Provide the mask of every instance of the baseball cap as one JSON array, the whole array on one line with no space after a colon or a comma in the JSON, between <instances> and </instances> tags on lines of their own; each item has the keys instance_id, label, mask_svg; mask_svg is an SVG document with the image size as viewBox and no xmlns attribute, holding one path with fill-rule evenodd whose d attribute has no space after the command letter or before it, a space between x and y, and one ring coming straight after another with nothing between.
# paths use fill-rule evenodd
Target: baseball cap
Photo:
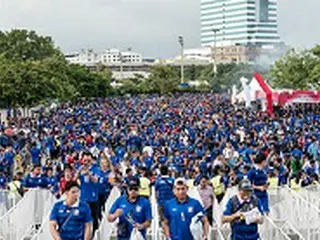
<instances>
[{"instance_id":1,"label":"baseball cap","mask_svg":"<svg viewBox=\"0 0 320 240\"><path fill-rule=\"evenodd\" d=\"M132 179L130 179L128 183L128 187L131 188L139 188L139 184L140 186L139 181L139 180L134 178Z\"/></svg>"},{"instance_id":2,"label":"baseball cap","mask_svg":"<svg viewBox=\"0 0 320 240\"><path fill-rule=\"evenodd\" d=\"M243 180L239 183L238 188L239 190L248 191L252 191L253 189L250 181L246 179L244 180Z\"/></svg>"},{"instance_id":3,"label":"baseball cap","mask_svg":"<svg viewBox=\"0 0 320 240\"><path fill-rule=\"evenodd\" d=\"M177 178L174 182L174 186L179 185L186 185L187 187L187 182L185 178L179 177L181 178Z\"/></svg>"}]
</instances>

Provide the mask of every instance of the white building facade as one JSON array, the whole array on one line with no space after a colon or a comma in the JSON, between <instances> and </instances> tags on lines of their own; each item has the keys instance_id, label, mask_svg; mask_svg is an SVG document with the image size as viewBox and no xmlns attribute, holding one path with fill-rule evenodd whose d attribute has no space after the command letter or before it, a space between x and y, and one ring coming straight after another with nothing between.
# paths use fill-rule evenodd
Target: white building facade
<instances>
[{"instance_id":1,"label":"white building facade","mask_svg":"<svg viewBox=\"0 0 320 240\"><path fill-rule=\"evenodd\" d=\"M217 46L246 45L275 45L281 42L278 32L277 0L201 0L201 42L202 46L210 46L214 45L215 37ZM213 29L217 30L215 35Z\"/></svg>"},{"instance_id":2,"label":"white building facade","mask_svg":"<svg viewBox=\"0 0 320 240\"><path fill-rule=\"evenodd\" d=\"M92 66L97 64L100 63L106 65L115 65L123 63L130 64L137 64L142 63L142 56L141 54L130 51L121 51L118 49L108 49L105 51L101 53L96 53L91 49L87 50L82 50L80 53L70 54L65 55L67 61L71 63L75 63L88 66Z\"/></svg>"},{"instance_id":3,"label":"white building facade","mask_svg":"<svg viewBox=\"0 0 320 240\"><path fill-rule=\"evenodd\" d=\"M121 51L118 49L107 49L105 52L98 54L99 62L100 62L107 65L110 64L120 64L122 59L122 63L142 63L142 56L141 54L130 51Z\"/></svg>"}]
</instances>

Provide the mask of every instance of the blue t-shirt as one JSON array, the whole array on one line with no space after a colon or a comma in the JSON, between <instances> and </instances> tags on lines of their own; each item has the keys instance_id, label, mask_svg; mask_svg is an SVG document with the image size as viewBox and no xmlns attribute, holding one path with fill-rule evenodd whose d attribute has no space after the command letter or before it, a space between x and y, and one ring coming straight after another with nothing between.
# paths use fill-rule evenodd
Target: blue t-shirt
<instances>
[{"instance_id":1,"label":"blue t-shirt","mask_svg":"<svg viewBox=\"0 0 320 240\"><path fill-rule=\"evenodd\" d=\"M40 149L36 148L38 147L34 147L30 149L30 153L32 157L32 163L35 164L40 164L40 153L41 153Z\"/></svg>"},{"instance_id":2,"label":"blue t-shirt","mask_svg":"<svg viewBox=\"0 0 320 240\"><path fill-rule=\"evenodd\" d=\"M0 177L0 189L5 189L7 183L7 179L5 175L1 174Z\"/></svg>"},{"instance_id":3,"label":"blue t-shirt","mask_svg":"<svg viewBox=\"0 0 320 240\"><path fill-rule=\"evenodd\" d=\"M167 201L172 199L173 197L174 199L173 189L174 183L174 179L170 177L162 177L158 179L157 179L155 183L155 189L157 193L158 199L157 198L159 206L164 206Z\"/></svg>"},{"instance_id":4,"label":"blue t-shirt","mask_svg":"<svg viewBox=\"0 0 320 240\"><path fill-rule=\"evenodd\" d=\"M194 216L200 212L205 213L203 208L198 200L189 197L186 201L182 203L178 202L176 198L174 198L166 202L164 209L164 217L169 221L169 225L170 233L172 240L193 240L193 238L189 226L190 228L191 221Z\"/></svg>"},{"instance_id":5,"label":"blue t-shirt","mask_svg":"<svg viewBox=\"0 0 320 240\"><path fill-rule=\"evenodd\" d=\"M98 183L93 182L88 175L81 174L80 176L81 188L81 200L87 202L94 202L98 201ZM95 172L91 171L90 170L90 174L93 176L98 176Z\"/></svg>"},{"instance_id":6,"label":"blue t-shirt","mask_svg":"<svg viewBox=\"0 0 320 240\"><path fill-rule=\"evenodd\" d=\"M98 187L99 194L103 195L107 195L108 196L110 192L112 187L109 181L109 176L111 172L110 170L108 171L102 171L100 168L98 174L99 174Z\"/></svg>"},{"instance_id":7,"label":"blue t-shirt","mask_svg":"<svg viewBox=\"0 0 320 240\"><path fill-rule=\"evenodd\" d=\"M50 221L56 221L59 227L59 233L62 239L63 240L83 240L85 231L85 224L92 222L91 211L87 203L83 202L79 202L71 206L66 205L65 201L60 201L55 204L50 215Z\"/></svg>"},{"instance_id":8,"label":"blue t-shirt","mask_svg":"<svg viewBox=\"0 0 320 240\"><path fill-rule=\"evenodd\" d=\"M123 213L123 215L119 218L119 222L118 227L121 226L118 230L118 237L121 238L130 238L131 233L133 229L132 223L131 223L127 220L130 219L135 223L137 223L141 224L148 220L150 220L151 222L152 216L151 211L151 207L150 203L148 199L142 197L138 197L137 201L133 203L129 201L128 200L126 195L119 197L112 206L109 213L113 214L118 209L122 209ZM145 236L146 232L145 230L141 230L142 235Z\"/></svg>"},{"instance_id":9,"label":"blue t-shirt","mask_svg":"<svg viewBox=\"0 0 320 240\"><path fill-rule=\"evenodd\" d=\"M248 173L248 178L254 186L262 186L267 184L268 182L268 177L264 169L260 169L256 167L254 167L250 169ZM255 195L259 198L264 197L267 195L267 191L262 191L255 189L254 191Z\"/></svg>"},{"instance_id":10,"label":"blue t-shirt","mask_svg":"<svg viewBox=\"0 0 320 240\"><path fill-rule=\"evenodd\" d=\"M286 174L286 170L285 166L281 164L278 168L278 180L279 180L278 184L281 185L285 185L287 182Z\"/></svg>"},{"instance_id":11,"label":"blue t-shirt","mask_svg":"<svg viewBox=\"0 0 320 240\"><path fill-rule=\"evenodd\" d=\"M259 238L258 229L258 225L253 223L248 225L243 221L235 221L231 226L232 230L232 234L231 239L234 240L256 240ZM237 196L236 198L237 203L236 201L235 210L234 207L234 202L233 198L230 198L227 203L226 208L223 214L225 216L230 216L235 213L241 209L241 204ZM263 215L262 205L261 204L260 200L258 200L258 206L257 206L261 214ZM251 203L252 199L250 199L248 203L249 204Z\"/></svg>"},{"instance_id":12,"label":"blue t-shirt","mask_svg":"<svg viewBox=\"0 0 320 240\"><path fill-rule=\"evenodd\" d=\"M167 160L168 162L168 157L166 156L159 156L158 161L160 164L166 164Z\"/></svg>"},{"instance_id":13,"label":"blue t-shirt","mask_svg":"<svg viewBox=\"0 0 320 240\"><path fill-rule=\"evenodd\" d=\"M24 178L23 185L26 188L36 188L40 187L42 188L46 188L48 183L46 177L40 176L32 177L31 174L29 174Z\"/></svg>"},{"instance_id":14,"label":"blue t-shirt","mask_svg":"<svg viewBox=\"0 0 320 240\"><path fill-rule=\"evenodd\" d=\"M14 162L14 153L12 152L5 152L4 154L4 158L8 163L10 167Z\"/></svg>"},{"instance_id":15,"label":"blue t-shirt","mask_svg":"<svg viewBox=\"0 0 320 240\"><path fill-rule=\"evenodd\" d=\"M58 180L56 176L51 176L53 177L47 177L47 181L48 187L50 187L51 188L52 186L52 192L55 193L59 192L59 189Z\"/></svg>"}]
</instances>

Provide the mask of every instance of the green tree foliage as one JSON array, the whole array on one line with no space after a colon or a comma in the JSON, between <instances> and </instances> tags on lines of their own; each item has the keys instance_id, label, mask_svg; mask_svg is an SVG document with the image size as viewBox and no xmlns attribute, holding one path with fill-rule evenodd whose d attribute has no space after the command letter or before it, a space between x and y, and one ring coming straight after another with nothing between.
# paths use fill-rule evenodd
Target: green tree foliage
<instances>
[{"instance_id":1,"label":"green tree foliage","mask_svg":"<svg viewBox=\"0 0 320 240\"><path fill-rule=\"evenodd\" d=\"M298 52L294 50L289 51L284 57L275 62L273 66L271 71L272 81L272 85L277 88L298 89L308 89L312 88L316 89L320 89L320 46L318 45L312 49L303 51L304 52Z\"/></svg>"},{"instance_id":2,"label":"green tree foliage","mask_svg":"<svg viewBox=\"0 0 320 240\"><path fill-rule=\"evenodd\" d=\"M45 37L37 35L35 31L31 31L15 29L9 32L0 32L0 51L7 59L18 60L43 60L48 57L58 54L61 52L55 47L51 37Z\"/></svg>"},{"instance_id":3,"label":"green tree foliage","mask_svg":"<svg viewBox=\"0 0 320 240\"><path fill-rule=\"evenodd\" d=\"M157 92L163 94L174 92L177 88L180 80L179 77L177 70L170 66L162 65L156 65L158 66L154 66L151 70L151 73L146 83L150 86L150 90L153 92Z\"/></svg>"},{"instance_id":4,"label":"green tree foliage","mask_svg":"<svg viewBox=\"0 0 320 240\"><path fill-rule=\"evenodd\" d=\"M111 84L111 72L105 69L95 72L91 72L85 67L73 64L68 64L63 55L55 46L50 37L46 37L38 36L34 31L20 30L13 30L10 32L0 32L0 107L10 106L15 107L26 107L35 105L51 99L70 100L80 97L106 97L111 91L110 82Z\"/></svg>"},{"instance_id":5,"label":"green tree foliage","mask_svg":"<svg viewBox=\"0 0 320 240\"><path fill-rule=\"evenodd\" d=\"M271 76L273 87L299 89L320 89L320 45L308 50L299 53L293 50L284 57L278 60L272 67L271 73L260 67L246 64L218 64L217 73L213 73L213 65L201 66L185 66L185 81L200 81L200 86L184 88L179 87L180 79L180 68L163 65L152 66L149 76L136 75L129 79L121 79L122 86L117 93L111 87L112 73L102 65L98 65L96 71L92 71L86 67L75 64L69 64L50 37L40 36L33 31L21 30L13 30L9 32L0 32L0 107L26 107L44 103L48 100L56 99L64 101L78 98L105 97L113 93L127 94L156 93L167 94L176 91L211 91L219 93L228 91L234 85L240 86L239 78L244 77L251 79L253 74L257 72Z\"/></svg>"},{"instance_id":6,"label":"green tree foliage","mask_svg":"<svg viewBox=\"0 0 320 240\"><path fill-rule=\"evenodd\" d=\"M137 74L132 78L126 79L121 80L122 87L120 89L120 93L123 94L128 93L132 94L151 93L157 93L166 94L171 93L177 90L180 80L178 71L173 67L165 65L152 66L149 77L145 78L141 75Z\"/></svg>"}]
</instances>

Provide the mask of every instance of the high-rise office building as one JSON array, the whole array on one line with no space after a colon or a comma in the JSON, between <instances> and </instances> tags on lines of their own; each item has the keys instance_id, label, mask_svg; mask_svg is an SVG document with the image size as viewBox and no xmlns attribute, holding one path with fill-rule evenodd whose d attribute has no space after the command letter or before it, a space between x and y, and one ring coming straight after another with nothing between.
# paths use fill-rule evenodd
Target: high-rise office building
<instances>
[{"instance_id":1,"label":"high-rise office building","mask_svg":"<svg viewBox=\"0 0 320 240\"><path fill-rule=\"evenodd\" d=\"M280 38L278 34L277 13L277 0L201 0L201 42L202 46L214 45L215 37L217 46L246 45L256 45L260 46L269 45L274 45L280 43Z\"/></svg>"}]
</instances>

